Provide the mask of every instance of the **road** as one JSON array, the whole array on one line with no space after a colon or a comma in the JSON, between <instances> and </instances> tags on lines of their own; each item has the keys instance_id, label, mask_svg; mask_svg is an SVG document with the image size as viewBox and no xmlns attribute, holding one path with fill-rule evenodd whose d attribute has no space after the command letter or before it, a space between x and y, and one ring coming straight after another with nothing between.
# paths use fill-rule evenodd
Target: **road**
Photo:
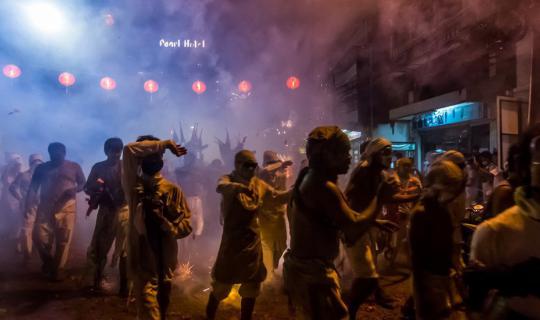
<instances>
[{"instance_id":1,"label":"road","mask_svg":"<svg viewBox=\"0 0 540 320\"><path fill-rule=\"evenodd\" d=\"M0 243L0 319L53 319L58 320L135 319L135 307L133 303L115 296L116 288L116 271L108 267L109 279L105 294L97 295L86 289L91 280L85 275L85 255L86 247L89 242L93 220L79 219L75 233L75 238L67 268L65 281L58 283L49 282L41 276L39 269L40 265L36 254L27 270L21 268L17 263L19 259L11 243L6 242ZM205 304L208 298L212 260L213 256L199 254L193 261L197 261L192 267L191 272L183 272L174 280L169 319L203 319ZM293 319L288 312L286 297L281 292L278 285L265 287L256 305L254 319ZM409 285L405 274L383 276L383 283L390 293L402 301L406 299ZM392 310L386 310L367 302L361 309L358 318L366 320L399 319L399 308ZM218 314L218 319L239 319L240 300L238 294L234 293L221 305ZM342 280L344 288L348 287L350 280L346 277ZM217 252L217 243L213 242L214 248Z\"/></svg>"}]
</instances>

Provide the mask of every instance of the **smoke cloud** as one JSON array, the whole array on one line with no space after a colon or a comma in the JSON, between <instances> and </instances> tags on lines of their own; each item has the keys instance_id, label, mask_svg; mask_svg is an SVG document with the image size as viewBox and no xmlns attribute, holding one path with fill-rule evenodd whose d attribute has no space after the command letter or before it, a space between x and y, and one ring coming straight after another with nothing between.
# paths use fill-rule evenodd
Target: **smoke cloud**
<instances>
[{"instance_id":1,"label":"smoke cloud","mask_svg":"<svg viewBox=\"0 0 540 320\"><path fill-rule=\"evenodd\" d=\"M161 1L115 1L56 3L66 13L67 29L55 36L44 36L32 29L21 12L17 1L9 1L0 8L2 34L0 40L4 49L0 54L1 65L12 63L21 67L23 74L19 79L2 78L0 82L2 123L0 150L28 154L38 151L45 152L48 142L61 141L67 145L69 157L82 163L86 170L95 162L103 158L102 143L107 137L118 136L129 142L141 134L151 133L167 139L182 121L185 133L189 137L189 127L197 123L204 131L205 142L210 144L205 159L210 160L219 156L213 137L223 138L227 128L234 140L248 135L246 147L262 151L268 147L283 152L297 150L292 141L301 141L313 125L333 122L329 110L331 99L324 85L331 58L339 53L343 44L335 41L365 8L352 1L333 1L305 0L292 3L287 1ZM205 48L166 48L159 45L161 39L205 41ZM62 71L70 71L77 79L75 85L66 89L58 83L57 78ZM98 86L103 76L111 76L118 83L115 91L105 91ZM286 88L285 81L291 74L299 77L302 85L295 92ZM151 95L143 90L143 82L151 78L159 83L159 91ZM197 96L191 89L192 82L198 79L207 83L207 92ZM237 85L242 79L253 83L253 89L249 96L238 93ZM114 24L110 27L104 22L107 14L114 16ZM291 119L292 128L282 128L281 123Z\"/></svg>"}]
</instances>

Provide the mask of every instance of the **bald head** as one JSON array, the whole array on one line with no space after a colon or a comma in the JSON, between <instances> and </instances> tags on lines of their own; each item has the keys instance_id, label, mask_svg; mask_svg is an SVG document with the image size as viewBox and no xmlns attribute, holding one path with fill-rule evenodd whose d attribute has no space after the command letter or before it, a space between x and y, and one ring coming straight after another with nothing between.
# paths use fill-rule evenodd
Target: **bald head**
<instances>
[{"instance_id":1,"label":"bald head","mask_svg":"<svg viewBox=\"0 0 540 320\"><path fill-rule=\"evenodd\" d=\"M351 147L350 142L346 134L337 126L316 127L308 136L306 148L306 154L309 161L309 166L316 169L325 170L334 174L342 174L347 172L351 161L350 152Z\"/></svg>"}]
</instances>

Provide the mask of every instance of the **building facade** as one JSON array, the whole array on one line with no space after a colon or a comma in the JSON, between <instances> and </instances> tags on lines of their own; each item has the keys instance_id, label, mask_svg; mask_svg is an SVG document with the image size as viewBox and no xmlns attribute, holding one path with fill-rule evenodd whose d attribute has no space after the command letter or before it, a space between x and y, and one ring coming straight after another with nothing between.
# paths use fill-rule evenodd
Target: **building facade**
<instances>
[{"instance_id":1,"label":"building facade","mask_svg":"<svg viewBox=\"0 0 540 320\"><path fill-rule=\"evenodd\" d=\"M534 33L524 14L526 8L522 2L447 0L441 1L410 0L394 2L392 7L385 1L380 2L379 10L367 21L372 21L368 42L357 46L358 50L343 57L332 71L337 98L336 113L356 107L358 118L355 129L366 132L366 136L376 136L379 125L407 126L409 141L392 141L396 143L414 144L413 154L419 168L423 168L431 153L454 149L469 155L475 149L486 150L497 153L502 164L507 149L528 122Z\"/></svg>"}]
</instances>

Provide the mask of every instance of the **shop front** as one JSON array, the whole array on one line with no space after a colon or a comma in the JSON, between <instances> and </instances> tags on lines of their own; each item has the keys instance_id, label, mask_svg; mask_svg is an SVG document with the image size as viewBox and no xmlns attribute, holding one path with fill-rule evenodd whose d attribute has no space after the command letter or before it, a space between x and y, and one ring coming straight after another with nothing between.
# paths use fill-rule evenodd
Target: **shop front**
<instances>
[{"instance_id":1,"label":"shop front","mask_svg":"<svg viewBox=\"0 0 540 320\"><path fill-rule=\"evenodd\" d=\"M423 168L430 163L433 155L448 150L456 150L468 155L479 150L489 150L490 144L490 122L486 118L486 113L482 104L478 102L467 102L441 108L414 116L412 120L413 125L413 129L418 139L417 143L420 157L419 161Z\"/></svg>"},{"instance_id":2,"label":"shop front","mask_svg":"<svg viewBox=\"0 0 540 320\"><path fill-rule=\"evenodd\" d=\"M491 129L492 124L487 115L487 108L482 102L474 101L464 101L464 96L459 92L438 97L395 109L390 112L390 118L403 121L411 121L411 133L416 145L416 157L417 167L422 170L439 154L448 150L456 150L468 155L480 150L490 150Z\"/></svg>"}]
</instances>

